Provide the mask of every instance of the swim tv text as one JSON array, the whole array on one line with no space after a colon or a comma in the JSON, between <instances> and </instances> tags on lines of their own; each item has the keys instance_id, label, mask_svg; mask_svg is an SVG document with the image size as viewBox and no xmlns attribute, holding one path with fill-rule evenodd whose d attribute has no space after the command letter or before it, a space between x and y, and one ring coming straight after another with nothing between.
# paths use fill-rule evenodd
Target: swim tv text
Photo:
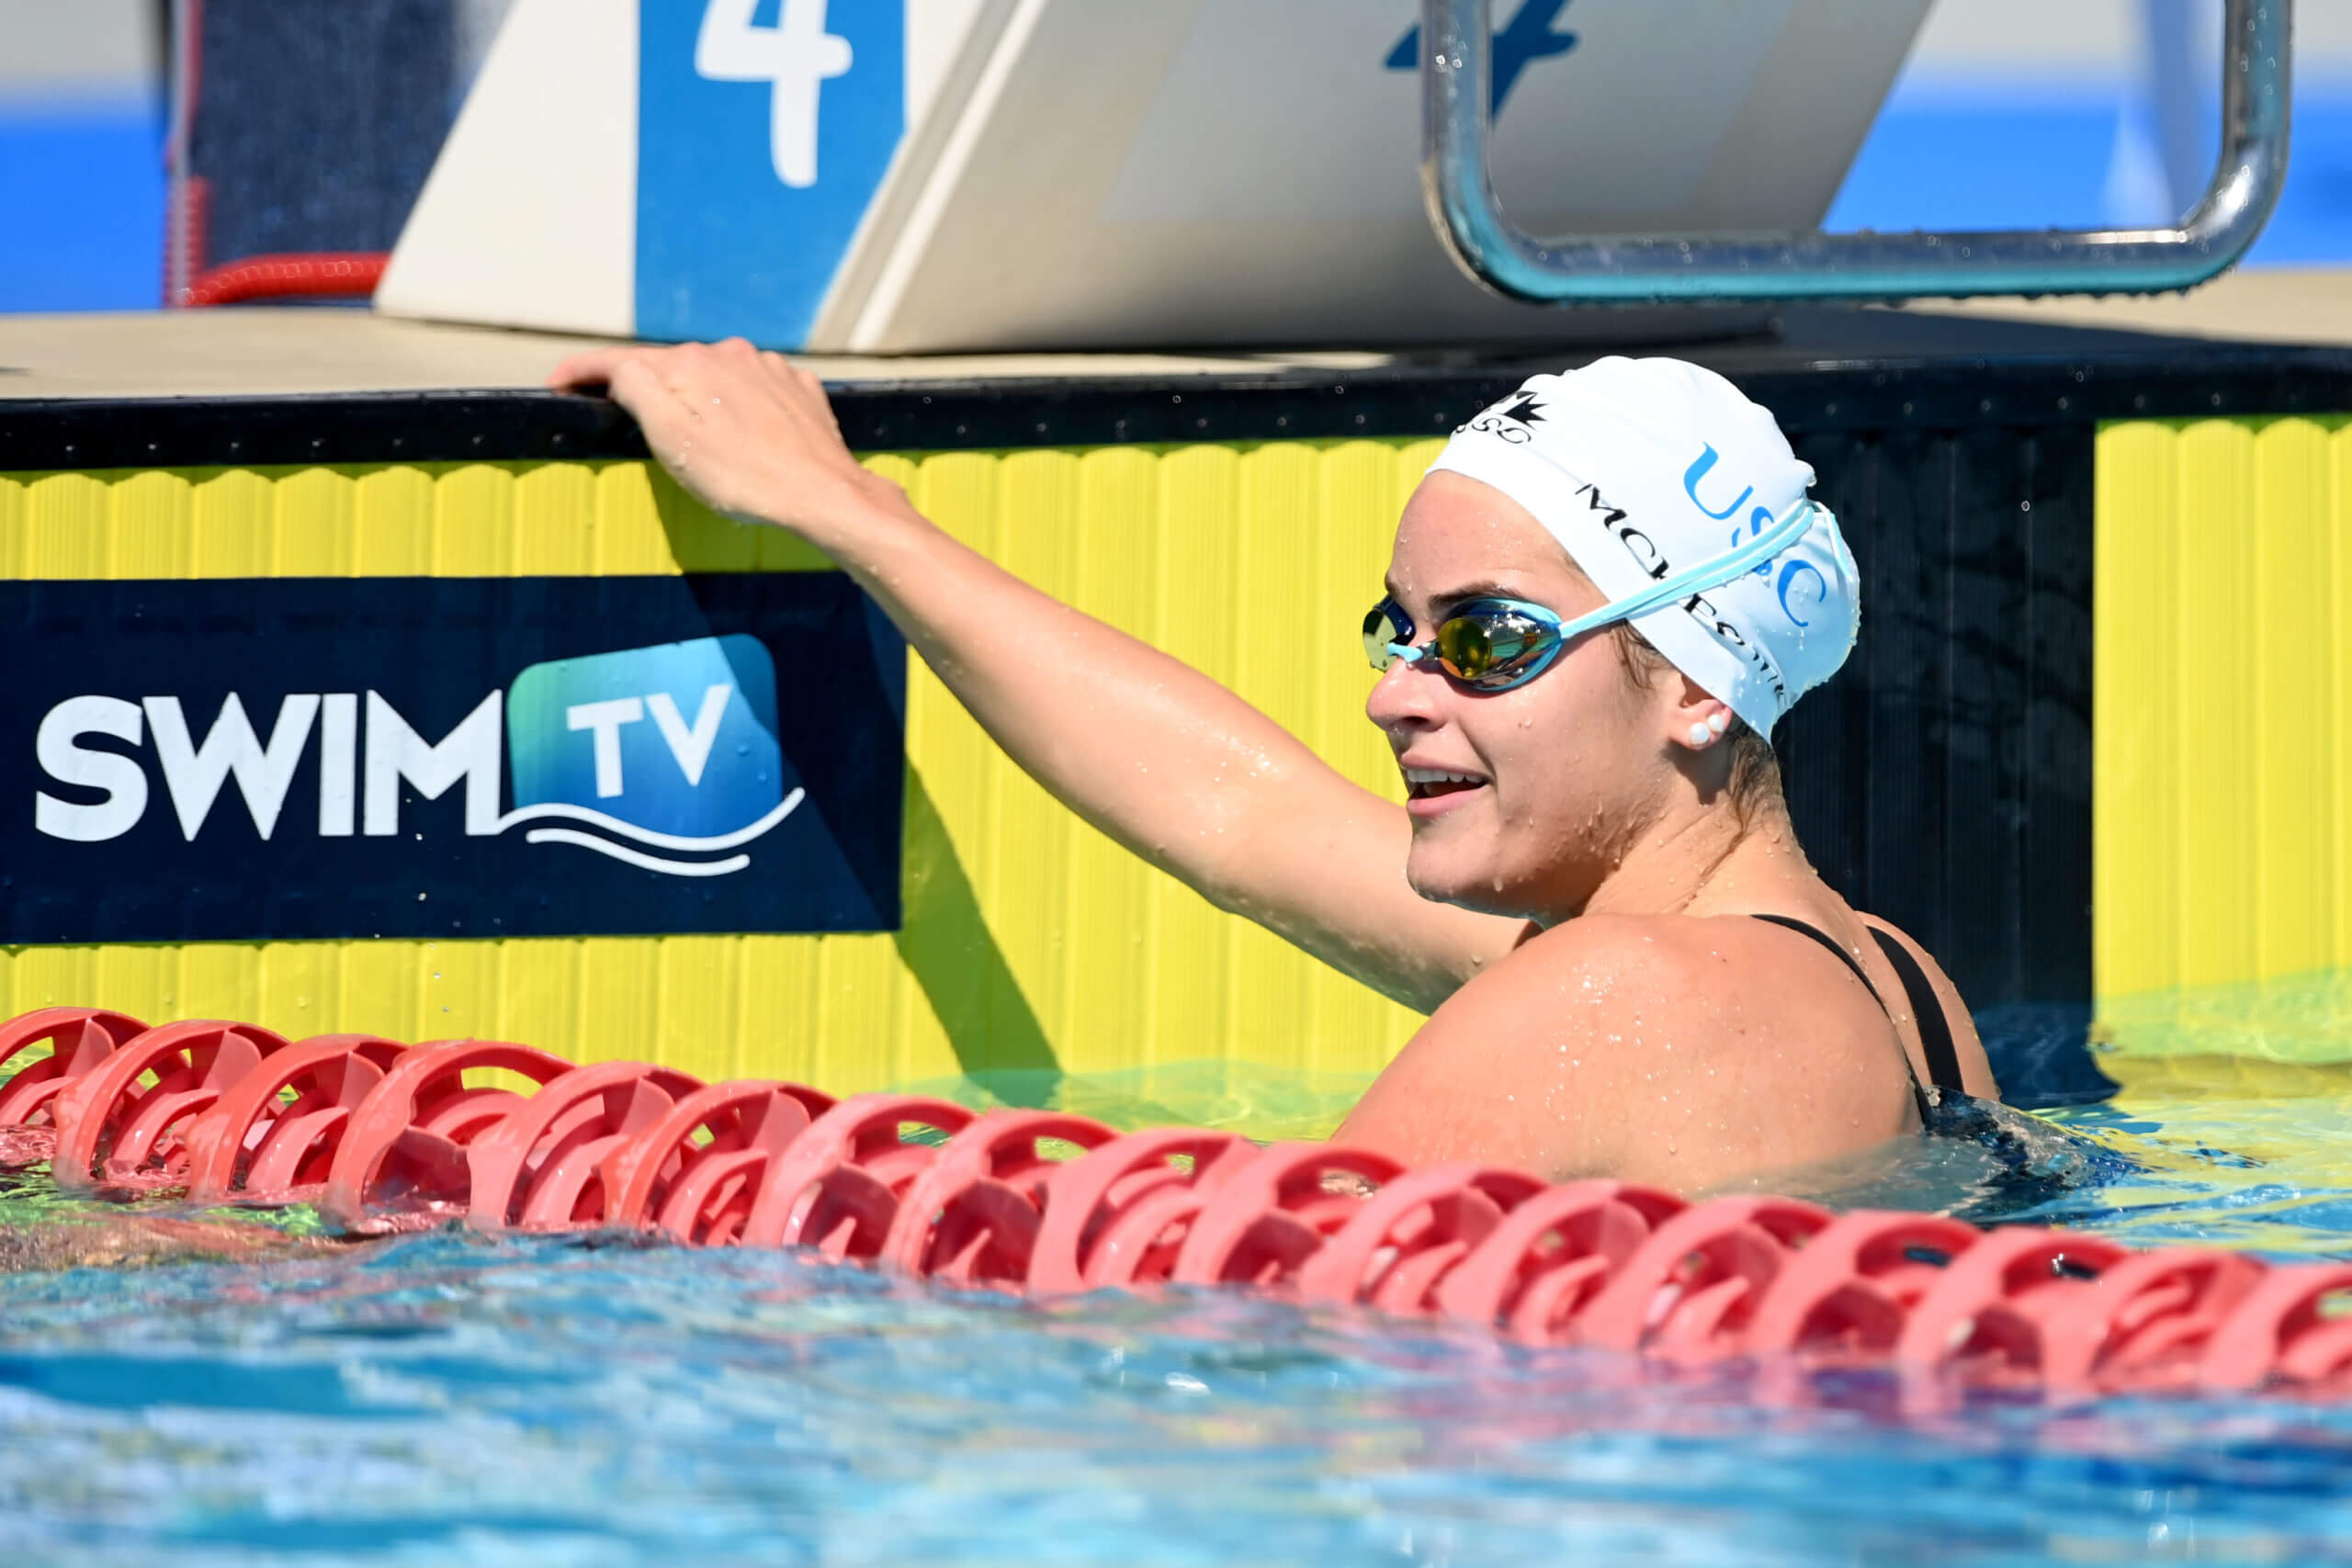
<instances>
[{"instance_id":1,"label":"swim tv text","mask_svg":"<svg viewBox=\"0 0 2352 1568\"><path fill-rule=\"evenodd\" d=\"M431 605L407 616L404 656L385 660L381 625L361 613L345 621L346 646L304 661L248 622L209 640L203 613L176 617L183 641L135 613L152 658L124 669L122 626L74 616L111 655L59 660L55 637L45 638L48 671L72 686L24 715L18 854L49 919L66 902L121 906L125 891L91 886L100 873L192 880L184 906L243 890L242 936L375 935L380 926L490 935L547 930L873 929L895 913L895 856L900 747L891 639L876 635L860 601L816 604L833 676L849 652L846 690L780 703L775 647L804 638L726 629L673 580L647 590L666 614L627 615L655 625L690 619L712 634L613 649L614 616L525 617L525 635L481 636L483 622L459 613L473 636L435 637ZM498 643L546 646L575 638L594 650L487 669ZM130 922L149 940L215 934L216 919L149 917ZM523 598L625 599L610 581ZM424 598L480 598L480 585L400 584ZM217 597L220 584L141 584L168 598ZM797 574L770 586L789 599L833 574ZM14 940L66 940L17 921L0 916ZM0 903L24 912L27 877L11 877ZM312 616L308 642L332 643L334 618ZM387 584L345 584L361 599L384 597ZM105 917L61 924L129 931ZM113 586L40 584L51 606L63 589ZM322 922L318 912L340 902L347 917Z\"/></svg>"},{"instance_id":2,"label":"swim tv text","mask_svg":"<svg viewBox=\"0 0 2352 1568\"><path fill-rule=\"evenodd\" d=\"M281 697L266 743L256 732L239 692L229 693L209 731L198 741L179 697L77 695L52 706L37 731L36 758L48 778L96 791L102 799L85 805L37 791L34 819L40 833L73 841L101 841L130 831L152 803L148 774L137 757L85 747L85 737L106 737L136 748L152 728L153 754L184 839L195 840L232 782L261 840L270 840L280 822L297 766L317 736L316 834L321 837L397 836L404 785L429 801L462 785L467 835L487 838L526 826L526 842L576 845L664 874L700 876L742 872L752 858L737 850L773 830L804 796L781 792L782 757L775 734L774 663L758 641L735 636L531 666L506 694L493 690L447 735L428 741L378 692L358 693L292 694ZM516 807L500 811L503 738L514 739ZM697 694L691 722L672 687ZM581 827L529 827L552 820Z\"/></svg>"}]
</instances>

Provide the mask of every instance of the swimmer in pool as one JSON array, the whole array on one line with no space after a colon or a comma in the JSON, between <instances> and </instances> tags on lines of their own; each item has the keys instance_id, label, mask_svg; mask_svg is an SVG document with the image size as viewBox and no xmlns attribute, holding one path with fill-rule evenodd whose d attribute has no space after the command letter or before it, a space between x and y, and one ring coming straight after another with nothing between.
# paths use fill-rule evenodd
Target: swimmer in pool
<instances>
[{"instance_id":1,"label":"swimmer in pool","mask_svg":"<svg viewBox=\"0 0 2352 1568\"><path fill-rule=\"evenodd\" d=\"M851 573L1001 747L1085 819L1200 892L1429 1018L1350 1115L1338 1136L1413 1163L1477 1158L1557 1179L1602 1174L1690 1191L1856 1151L1921 1127L1940 1089L1998 1095L1965 1007L1932 959L1891 926L1853 910L1815 875L1794 837L1768 736L1792 703L1842 665L1859 626L1856 573L1833 516L1806 497L1813 479L1766 412L1713 373L1675 360L1611 358L1563 376L1540 376L1461 428L1402 513L1386 583L1363 633L1378 674L1366 710L1396 755L1404 804L1362 790L1209 677L1031 587L925 520L899 488L855 463L814 376L741 343L596 350L564 363L552 385L610 389L678 481L724 515L794 532ZM1352 636L1351 626L1284 628L1299 637Z\"/></svg>"}]
</instances>

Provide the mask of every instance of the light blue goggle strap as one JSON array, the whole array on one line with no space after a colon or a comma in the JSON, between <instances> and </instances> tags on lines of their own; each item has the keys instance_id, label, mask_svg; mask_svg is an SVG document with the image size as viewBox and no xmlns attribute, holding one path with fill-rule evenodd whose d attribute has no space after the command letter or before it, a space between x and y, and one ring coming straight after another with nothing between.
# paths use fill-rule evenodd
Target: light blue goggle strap
<instances>
[{"instance_id":1,"label":"light blue goggle strap","mask_svg":"<svg viewBox=\"0 0 2352 1568\"><path fill-rule=\"evenodd\" d=\"M1621 621L1634 621L1672 605L1688 596L1734 581L1796 543L1811 526L1817 505L1808 499L1800 501L1786 516L1739 547L1665 579L1640 592L1609 604L1573 621L1557 624L1558 641L1564 644L1592 630ZM1391 641L1388 651L1408 661L1419 662L1423 650Z\"/></svg>"},{"instance_id":2,"label":"light blue goggle strap","mask_svg":"<svg viewBox=\"0 0 2352 1568\"><path fill-rule=\"evenodd\" d=\"M1613 602L1559 627L1559 634L1564 643L1610 623L1636 620L1669 606L1689 596L1734 581L1796 543L1811 527L1816 507L1809 499L1798 502L1787 516L1737 547L1663 580L1639 593Z\"/></svg>"}]
</instances>

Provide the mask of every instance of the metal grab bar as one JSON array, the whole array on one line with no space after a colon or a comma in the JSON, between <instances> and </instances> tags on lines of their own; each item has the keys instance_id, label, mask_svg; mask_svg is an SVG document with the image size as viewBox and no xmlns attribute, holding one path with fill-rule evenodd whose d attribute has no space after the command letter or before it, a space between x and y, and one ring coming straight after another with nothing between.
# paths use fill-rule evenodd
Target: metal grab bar
<instances>
[{"instance_id":1,"label":"metal grab bar","mask_svg":"<svg viewBox=\"0 0 2352 1568\"><path fill-rule=\"evenodd\" d=\"M1423 0L1424 186L1433 224L1464 271L1499 295L1536 303L1640 304L2163 291L2193 288L2234 264L2257 237L2279 195L2289 158L2291 0L2228 0L2224 24L2222 157L2205 197L2176 227L2137 230L1874 233L1776 232L1568 236L1539 241L1519 229L1500 209L1489 168L1491 39L1488 0Z\"/></svg>"}]
</instances>

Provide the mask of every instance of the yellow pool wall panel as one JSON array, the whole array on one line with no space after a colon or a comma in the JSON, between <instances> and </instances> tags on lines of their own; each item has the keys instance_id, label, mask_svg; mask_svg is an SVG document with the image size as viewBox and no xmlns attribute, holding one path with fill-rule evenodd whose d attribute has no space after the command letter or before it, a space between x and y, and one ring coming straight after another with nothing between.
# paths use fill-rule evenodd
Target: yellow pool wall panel
<instances>
[{"instance_id":1,"label":"yellow pool wall panel","mask_svg":"<svg viewBox=\"0 0 2352 1568\"><path fill-rule=\"evenodd\" d=\"M975 1072L1038 1069L1091 1073L1209 1060L1341 1075L1375 1072L1418 1027L1419 1018L1204 900L1087 827L1010 762L920 662L910 661L902 931L875 935L727 935L28 946L0 951L0 1002L12 1013L51 1004L101 1004L153 1020L209 1016L249 1020L293 1035L366 1031L404 1040L473 1035L524 1041L580 1060L658 1060L706 1077L782 1076L844 1092ZM1394 762L1362 709L1371 681L1348 626L1378 592L1397 513L1439 444L1363 440L874 457L940 525L1030 581L1222 679L1367 787L1395 793ZM829 562L778 531L739 527L697 507L646 463L556 461L0 475L0 572L25 579L622 575L829 570Z\"/></svg>"},{"instance_id":2,"label":"yellow pool wall panel","mask_svg":"<svg viewBox=\"0 0 2352 1568\"><path fill-rule=\"evenodd\" d=\"M2343 417L2129 422L2104 426L2098 438L2094 549L2094 975L2101 1032L2124 1053L2234 1052L2290 1062L2352 1061L2352 425Z\"/></svg>"}]
</instances>

